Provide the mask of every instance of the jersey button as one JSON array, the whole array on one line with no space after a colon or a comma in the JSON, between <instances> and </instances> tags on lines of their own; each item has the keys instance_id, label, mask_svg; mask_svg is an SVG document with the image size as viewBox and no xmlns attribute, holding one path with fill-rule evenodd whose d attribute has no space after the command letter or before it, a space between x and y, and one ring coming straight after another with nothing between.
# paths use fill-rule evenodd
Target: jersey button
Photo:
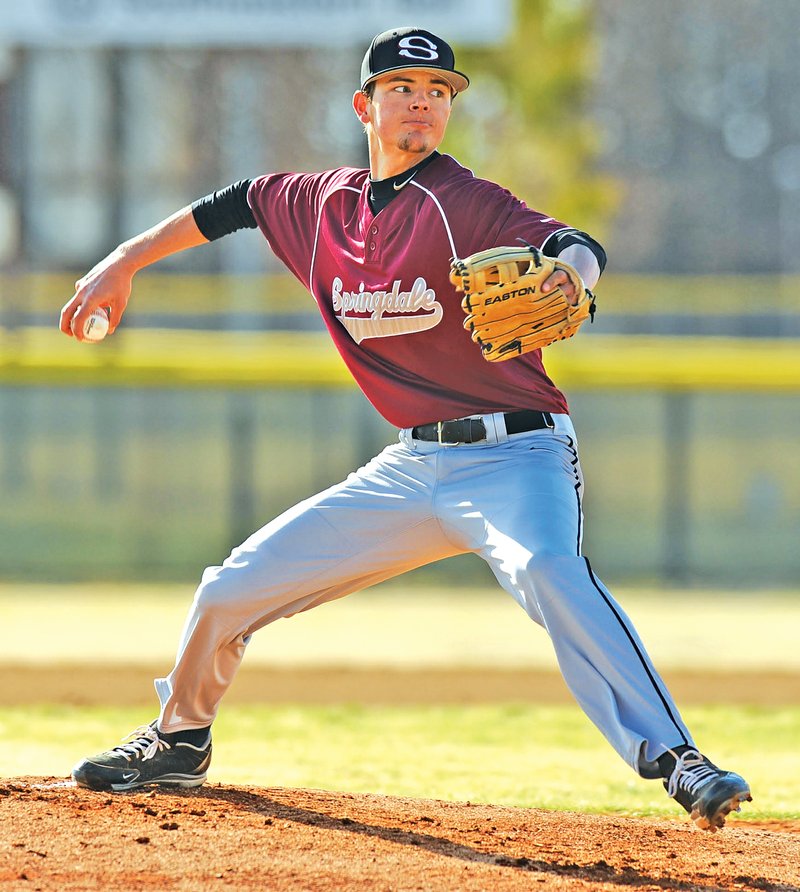
<instances>
[{"instance_id":1,"label":"jersey button","mask_svg":"<svg viewBox=\"0 0 800 892\"><path fill-rule=\"evenodd\" d=\"M371 231L373 235L378 233L378 228L377 226L373 226L371 230Z\"/></svg>"},{"instance_id":2,"label":"jersey button","mask_svg":"<svg viewBox=\"0 0 800 892\"><path fill-rule=\"evenodd\" d=\"M376 248L376 244L374 241L372 243L371 241L369 247L373 252Z\"/></svg>"}]
</instances>

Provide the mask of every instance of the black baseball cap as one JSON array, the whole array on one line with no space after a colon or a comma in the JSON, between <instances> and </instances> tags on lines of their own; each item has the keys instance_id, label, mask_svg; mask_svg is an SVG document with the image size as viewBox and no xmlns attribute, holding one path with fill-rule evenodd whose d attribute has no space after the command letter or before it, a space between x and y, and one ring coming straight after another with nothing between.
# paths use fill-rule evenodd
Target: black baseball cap
<instances>
[{"instance_id":1,"label":"black baseball cap","mask_svg":"<svg viewBox=\"0 0 800 892\"><path fill-rule=\"evenodd\" d=\"M428 31L417 27L402 27L383 32L374 38L364 57L361 68L361 90L378 77L390 72L406 69L414 69L438 72L448 81L456 93L462 92L469 87L469 79L462 73L454 69L455 60L453 50L447 42Z\"/></svg>"}]
</instances>

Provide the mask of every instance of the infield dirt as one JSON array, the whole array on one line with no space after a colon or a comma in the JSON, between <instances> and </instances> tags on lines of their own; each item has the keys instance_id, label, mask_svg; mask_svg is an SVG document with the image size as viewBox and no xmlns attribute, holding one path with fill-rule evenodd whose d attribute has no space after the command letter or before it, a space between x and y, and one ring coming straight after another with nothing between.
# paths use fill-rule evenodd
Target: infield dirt
<instances>
[{"instance_id":1,"label":"infield dirt","mask_svg":"<svg viewBox=\"0 0 800 892\"><path fill-rule=\"evenodd\" d=\"M64 890L232 890L278 892L412 892L473 892L545 889L609 891L625 887L672 892L750 892L800 892L800 822L750 822L745 810L716 835L697 830L683 815L672 820L567 813L456 802L294 789L209 784L194 791L151 790L125 794L97 793L79 789L64 778L0 778L0 890L54 892ZM408 691L427 691L435 701L466 702L532 698L544 702L560 702L568 696L561 679L549 673L442 671L423 674L260 670L244 671L231 693L235 702L302 701L312 692L315 701L337 702L357 689L363 702L402 702ZM49 702L67 703L152 701L153 667L95 667L20 666L0 674L0 703ZM712 692L718 702L758 693L776 704L796 699L796 676L735 674L699 677L677 673L672 680L687 701Z\"/></svg>"},{"instance_id":2,"label":"infield dirt","mask_svg":"<svg viewBox=\"0 0 800 892\"><path fill-rule=\"evenodd\" d=\"M226 703L344 703L409 705L454 703L459 704L508 702L567 703L574 701L559 673L536 669L488 669L484 667L411 668L314 666L308 667L269 667L244 665L226 697ZM33 703L53 703L77 705L156 705L152 680L170 669L168 665L120 665L95 663L11 664L0 662L0 706L18 706ZM798 703L798 674L790 671L715 671L669 670L663 674L675 698L681 705L716 703L757 703L761 706Z\"/></svg>"},{"instance_id":3,"label":"infield dirt","mask_svg":"<svg viewBox=\"0 0 800 892\"><path fill-rule=\"evenodd\" d=\"M193 791L172 791L162 788L125 794L95 793L52 778L18 778L0 783L0 888L11 890L271 890L320 892L438 890L617 890L621 887L655 890L795 892L800 889L800 822L763 825L733 818L719 834L702 833L687 822L586 815L440 801L276 788L237 787L211 784Z\"/></svg>"}]
</instances>

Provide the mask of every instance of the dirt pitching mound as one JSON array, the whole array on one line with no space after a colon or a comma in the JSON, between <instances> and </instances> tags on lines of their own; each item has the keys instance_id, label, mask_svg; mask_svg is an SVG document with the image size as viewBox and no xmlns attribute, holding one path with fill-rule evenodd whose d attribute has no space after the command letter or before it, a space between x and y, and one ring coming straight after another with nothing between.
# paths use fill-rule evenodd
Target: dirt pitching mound
<instances>
[{"instance_id":1,"label":"dirt pitching mound","mask_svg":"<svg viewBox=\"0 0 800 892\"><path fill-rule=\"evenodd\" d=\"M766 825L731 819L726 830L713 835L699 831L686 822L572 814L464 803L277 788L236 787L210 784L187 792L162 788L116 795L81 790L68 781L43 778L0 780L0 888L11 890L281 890L398 892L402 890L473 890L590 889L599 892L627 886L656 890L759 890L763 892L800 892L800 822Z\"/></svg>"}]
</instances>

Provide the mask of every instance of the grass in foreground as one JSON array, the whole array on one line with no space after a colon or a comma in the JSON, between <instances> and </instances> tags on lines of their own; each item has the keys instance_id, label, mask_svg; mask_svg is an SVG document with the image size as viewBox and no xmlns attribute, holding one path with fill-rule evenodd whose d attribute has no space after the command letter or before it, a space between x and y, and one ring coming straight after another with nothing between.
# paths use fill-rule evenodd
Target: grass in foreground
<instances>
[{"instance_id":1,"label":"grass in foreground","mask_svg":"<svg viewBox=\"0 0 800 892\"><path fill-rule=\"evenodd\" d=\"M682 814L657 783L640 780L626 767L577 708L507 704L463 707L261 706L235 706L224 709L215 726L215 755L209 780L213 782L311 788L589 812L676 816ZM700 745L720 765L742 773L752 784L755 801L746 807L746 818L800 818L800 775L795 771L797 743L800 738L800 708L714 707L685 709L685 716ZM124 733L153 717L123 709L35 706L0 710L0 777L35 775L65 777L76 760L114 745Z\"/></svg>"}]
</instances>

